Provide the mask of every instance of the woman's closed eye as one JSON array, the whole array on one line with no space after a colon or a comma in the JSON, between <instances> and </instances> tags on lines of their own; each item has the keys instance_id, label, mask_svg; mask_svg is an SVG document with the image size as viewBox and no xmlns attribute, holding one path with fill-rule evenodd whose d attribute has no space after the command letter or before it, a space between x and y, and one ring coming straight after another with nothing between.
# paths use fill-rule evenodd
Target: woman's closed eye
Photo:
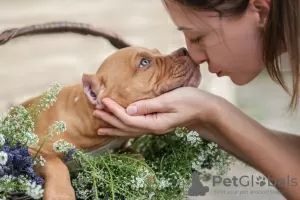
<instances>
[{"instance_id":1,"label":"woman's closed eye","mask_svg":"<svg viewBox=\"0 0 300 200\"><path fill-rule=\"evenodd\" d=\"M190 43L195 44L200 43L202 39L202 36L197 36L197 37L190 39Z\"/></svg>"}]
</instances>

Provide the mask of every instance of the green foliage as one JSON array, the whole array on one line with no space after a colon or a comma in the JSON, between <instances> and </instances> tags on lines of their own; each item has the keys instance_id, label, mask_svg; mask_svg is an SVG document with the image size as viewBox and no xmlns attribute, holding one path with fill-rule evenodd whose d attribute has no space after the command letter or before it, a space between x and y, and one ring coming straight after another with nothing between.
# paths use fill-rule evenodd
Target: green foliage
<instances>
[{"instance_id":1,"label":"green foliage","mask_svg":"<svg viewBox=\"0 0 300 200\"><path fill-rule=\"evenodd\" d=\"M77 164L77 169L71 172L73 186L76 190L76 194L79 199L123 199L124 195L128 199L133 199L137 200L142 199L150 199L150 195L155 191L155 185L153 181L155 175L153 171L144 160L139 158L138 155L130 154L121 154L105 152L102 155L94 157L88 155L80 151L77 151L74 158Z\"/></svg>"},{"instance_id":2,"label":"green foliage","mask_svg":"<svg viewBox=\"0 0 300 200\"><path fill-rule=\"evenodd\" d=\"M188 190L191 185L192 174L195 169L201 173L203 169L215 170L217 174L222 175L228 171L230 162L229 155L223 151L214 143L201 139L196 132L190 131L185 128L177 128L175 131L165 135L146 135L136 139L130 146L143 155L144 159L139 158L136 154L131 154L105 153L95 157L88 156L81 152L73 157L77 164L77 169L71 173L72 177L72 182L78 198L83 199L113 199L143 200L154 199L159 200L168 199L186 199Z\"/></svg>"}]
</instances>

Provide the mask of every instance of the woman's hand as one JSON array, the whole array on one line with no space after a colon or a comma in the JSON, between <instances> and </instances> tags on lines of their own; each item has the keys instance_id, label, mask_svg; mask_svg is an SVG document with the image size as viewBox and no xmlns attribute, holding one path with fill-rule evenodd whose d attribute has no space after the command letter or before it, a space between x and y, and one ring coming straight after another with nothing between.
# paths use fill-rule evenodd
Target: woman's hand
<instances>
[{"instance_id":1,"label":"woman's hand","mask_svg":"<svg viewBox=\"0 0 300 200\"><path fill-rule=\"evenodd\" d=\"M217 101L219 97L196 88L187 87L183 88L179 88L152 99L139 101L132 104L125 109L112 100L107 98L102 101L111 113L106 112L102 110L95 110L93 114L117 128L100 128L97 134L104 135L127 136L134 137L146 134L163 134L175 129L177 127L185 127L189 128L195 126L195 124L208 123L216 116L215 111L217 107Z\"/></svg>"}]
</instances>

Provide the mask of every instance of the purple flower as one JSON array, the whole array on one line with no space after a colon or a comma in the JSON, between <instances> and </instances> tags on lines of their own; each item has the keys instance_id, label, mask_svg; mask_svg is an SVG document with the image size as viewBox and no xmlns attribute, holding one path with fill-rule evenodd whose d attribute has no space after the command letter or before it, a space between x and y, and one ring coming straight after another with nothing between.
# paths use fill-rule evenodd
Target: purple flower
<instances>
[{"instance_id":1,"label":"purple flower","mask_svg":"<svg viewBox=\"0 0 300 200\"><path fill-rule=\"evenodd\" d=\"M28 147L22 147L21 143L19 142L10 146L9 140L5 138L6 143L4 147L0 148L0 151L4 151L7 155L7 161L5 165L0 165L0 178L4 176L5 175L11 175L15 177L24 176L30 179L35 181L39 184L43 184L44 180L36 175L34 168L32 157L29 153L28 151Z\"/></svg>"},{"instance_id":2,"label":"purple flower","mask_svg":"<svg viewBox=\"0 0 300 200\"><path fill-rule=\"evenodd\" d=\"M67 154L64 154L63 159L62 159L64 163L72 159L73 156L76 151L76 150L77 149L73 148L69 150Z\"/></svg>"}]
</instances>

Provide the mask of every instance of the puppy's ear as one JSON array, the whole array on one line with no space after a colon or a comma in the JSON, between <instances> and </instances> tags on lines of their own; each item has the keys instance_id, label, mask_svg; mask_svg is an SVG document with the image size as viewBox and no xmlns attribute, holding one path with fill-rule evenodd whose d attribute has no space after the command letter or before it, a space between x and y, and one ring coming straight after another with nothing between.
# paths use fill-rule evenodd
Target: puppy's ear
<instances>
[{"instance_id":1,"label":"puppy's ear","mask_svg":"<svg viewBox=\"0 0 300 200\"><path fill-rule=\"evenodd\" d=\"M84 86L87 85L92 86L90 87L96 88L98 84L100 84L101 81L100 80L95 74L83 74L82 77L82 82Z\"/></svg>"},{"instance_id":2,"label":"puppy's ear","mask_svg":"<svg viewBox=\"0 0 300 200\"><path fill-rule=\"evenodd\" d=\"M103 106L100 100L99 102L99 99L101 99L101 95L103 94L104 90L104 86L102 78L93 74L83 74L82 76L82 80L84 92L89 100L94 106L95 104L97 108L101 109Z\"/></svg>"}]
</instances>

